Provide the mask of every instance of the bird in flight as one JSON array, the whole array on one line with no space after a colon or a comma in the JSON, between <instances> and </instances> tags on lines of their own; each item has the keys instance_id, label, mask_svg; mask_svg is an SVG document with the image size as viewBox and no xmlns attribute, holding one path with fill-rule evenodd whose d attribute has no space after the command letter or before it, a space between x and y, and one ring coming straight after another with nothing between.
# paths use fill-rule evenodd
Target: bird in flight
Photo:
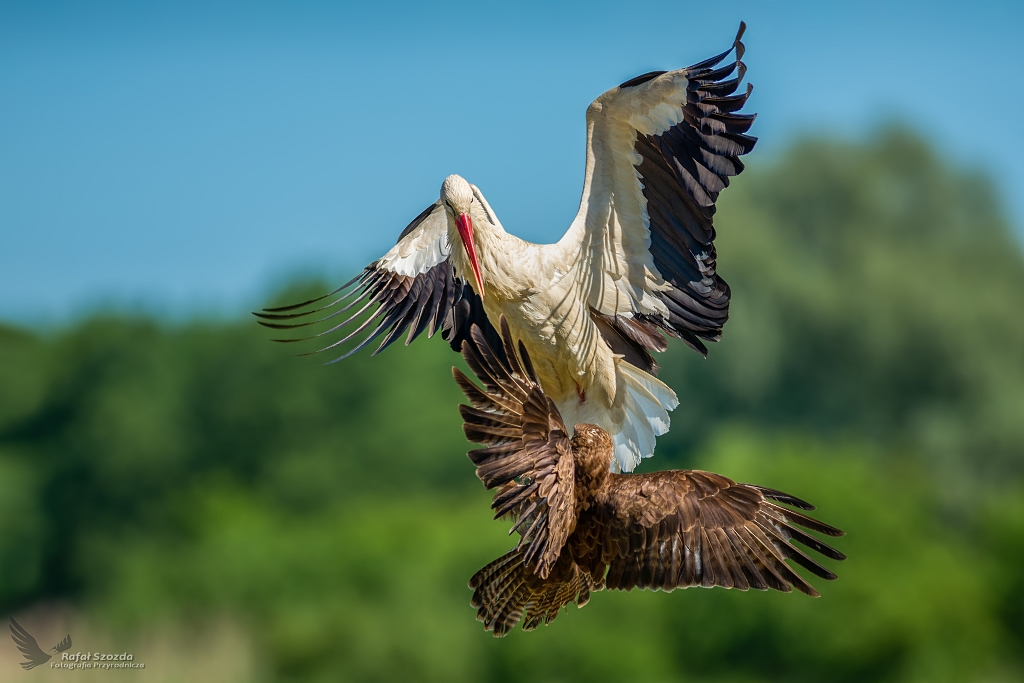
<instances>
[{"instance_id":1,"label":"bird in flight","mask_svg":"<svg viewBox=\"0 0 1024 683\"><path fill-rule=\"evenodd\" d=\"M30 634L11 616L9 627L14 641L18 649L24 656L27 661L19 663L23 669L29 670L50 660L53 656L45 652L39 647L34 637ZM68 635L50 650L56 654L69 650L72 644L72 636Z\"/></svg>"},{"instance_id":2,"label":"bird in flight","mask_svg":"<svg viewBox=\"0 0 1024 683\"><path fill-rule=\"evenodd\" d=\"M603 93L586 111L587 154L582 198L578 213L565 234L556 244L532 244L507 233L479 189L456 174L444 180L439 197L406 227L395 246L344 286L321 298L255 313L263 325L277 329L311 328L312 336L278 340L291 342L326 337L328 343L313 353L326 352L358 339L336 362L381 338L376 354L405 334L406 345L425 331L429 337L438 331L458 351L473 324L501 351L496 320L504 315L514 338L529 350L541 386L569 424L594 423L607 431L613 443L612 471L629 471L654 452L656 437L669 431L669 413L680 403L674 391L655 377L658 369L651 352L667 349L666 334L707 355L706 341L718 341L728 316L730 288L717 272L713 219L719 194L744 167L739 157L751 151L757 139L746 134L756 116L740 113L753 88L740 89L745 73L742 22L731 49L684 69L645 73Z\"/></svg>"},{"instance_id":3,"label":"bird in flight","mask_svg":"<svg viewBox=\"0 0 1024 683\"><path fill-rule=\"evenodd\" d=\"M806 501L767 487L737 483L721 475L697 470L677 470L638 474L621 474L608 471L614 448L613 438L598 425L577 424L571 437L557 406L544 392L525 344L516 345L510 327L503 317L499 322L502 349L494 349L476 325L463 343L462 356L484 386L480 388L455 367L453 375L471 404L460 406L467 438L485 447L468 452L485 487L498 490L492 503L496 519L511 515L521 539L515 548L478 571L469 582L478 619L496 636L504 636L522 619L525 631L550 621L571 601L582 607L594 591L645 589L668 591L693 586L802 592L816 598L819 592L787 563L791 561L824 580L838 577L796 546L794 541L828 558L843 561L845 555L803 530L839 537L845 533L796 510L814 510Z\"/></svg>"}]
</instances>

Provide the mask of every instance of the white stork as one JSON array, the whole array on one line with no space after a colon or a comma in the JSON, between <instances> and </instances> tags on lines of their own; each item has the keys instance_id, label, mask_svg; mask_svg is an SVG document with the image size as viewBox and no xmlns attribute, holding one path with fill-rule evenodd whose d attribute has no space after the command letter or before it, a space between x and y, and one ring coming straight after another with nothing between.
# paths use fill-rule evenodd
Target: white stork
<instances>
[{"instance_id":1,"label":"white stork","mask_svg":"<svg viewBox=\"0 0 1024 683\"><path fill-rule=\"evenodd\" d=\"M328 335L354 324L356 329L317 352L338 347L368 329L369 333L342 359L384 335L376 354L408 330L406 345L426 330L430 337L441 326L444 338L458 351L473 322L485 329L495 348L501 348L495 326L503 314L515 338L524 342L544 391L554 400L567 425L598 424L615 440L613 470L629 471L654 451L656 437L670 429L668 412L679 405L674 391L654 376L658 368L649 352L668 348L663 333L679 338L706 357L704 341L718 341L728 314L730 288L716 272L713 219L718 193L744 168L738 157L751 151L757 139L746 134L756 117L738 113L751 93L751 86L736 94L745 73L742 23L730 50L682 70L646 73L605 92L588 107L586 172L580 210L560 241L538 246L507 233L479 189L456 174L445 179L439 198L411 222L392 249L335 292L301 304L267 309L257 315L268 328L290 329L326 322L355 307L355 314L313 337ZM324 305L307 308L351 287L351 291ZM734 61L718 66L734 51Z\"/></svg>"}]
</instances>

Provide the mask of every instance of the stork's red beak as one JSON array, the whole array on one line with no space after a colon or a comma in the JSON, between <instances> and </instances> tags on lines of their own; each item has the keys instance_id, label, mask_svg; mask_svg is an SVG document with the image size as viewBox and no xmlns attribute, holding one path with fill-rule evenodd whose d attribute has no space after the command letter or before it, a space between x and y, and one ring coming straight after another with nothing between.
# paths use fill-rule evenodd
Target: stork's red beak
<instances>
[{"instance_id":1,"label":"stork's red beak","mask_svg":"<svg viewBox=\"0 0 1024 683\"><path fill-rule=\"evenodd\" d=\"M473 232L473 227L471 217L467 214L460 214L456 219L456 223L458 230L472 267L480 296L484 297L484 287L478 260L476 253Z\"/></svg>"}]
</instances>

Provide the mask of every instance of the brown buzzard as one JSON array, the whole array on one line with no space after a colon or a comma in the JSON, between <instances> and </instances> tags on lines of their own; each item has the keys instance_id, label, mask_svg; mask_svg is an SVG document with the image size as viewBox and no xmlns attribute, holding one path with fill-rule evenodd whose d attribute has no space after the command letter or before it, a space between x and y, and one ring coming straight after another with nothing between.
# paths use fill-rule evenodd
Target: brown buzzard
<instances>
[{"instance_id":1,"label":"brown buzzard","mask_svg":"<svg viewBox=\"0 0 1024 683\"><path fill-rule=\"evenodd\" d=\"M524 346L515 346L504 318L500 322L503 349L493 349L475 325L461 351L466 361L483 384L482 390L455 367L452 374L473 406L460 406L467 438L486 447L468 452L485 487L498 490L493 502L496 518L511 516L521 537L518 546L478 571L469 582L478 619L496 636L505 635L522 619L525 631L553 620L562 607L573 601L581 608L596 590L671 590L693 586L802 592L816 597L820 594L785 561L790 560L825 580L838 577L795 546L793 540L833 560L843 560L846 556L802 530L807 529L829 536L842 536L844 532L792 509L814 510L810 503L773 489L736 482L717 474L692 469L640 474L610 473L613 445L608 433L595 425L577 425L571 438L553 401L542 391Z\"/></svg>"}]
</instances>

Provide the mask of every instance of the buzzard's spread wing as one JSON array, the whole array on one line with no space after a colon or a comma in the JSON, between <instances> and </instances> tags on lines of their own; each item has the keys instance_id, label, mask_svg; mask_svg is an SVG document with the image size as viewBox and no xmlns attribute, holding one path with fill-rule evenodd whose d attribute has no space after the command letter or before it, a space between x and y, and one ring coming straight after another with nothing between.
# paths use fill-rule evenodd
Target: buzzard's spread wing
<instances>
[{"instance_id":1,"label":"buzzard's spread wing","mask_svg":"<svg viewBox=\"0 0 1024 683\"><path fill-rule=\"evenodd\" d=\"M587 166L581 204L576 218L562 242L568 256L578 254L577 267L590 306L619 329L610 342L632 347L643 359L645 350L664 350L664 338L647 328L654 327L681 339L706 356L704 341L717 341L728 316L730 288L717 273L713 221L718 195L744 167L739 157L751 151L757 139L746 134L755 116L738 113L751 93L751 86L737 93L745 73L742 23L731 50L682 70L643 74L601 95L587 110L588 135ZM733 50L736 59L719 67Z\"/></svg>"},{"instance_id":2,"label":"buzzard's spread wing","mask_svg":"<svg viewBox=\"0 0 1024 683\"><path fill-rule=\"evenodd\" d=\"M451 249L447 234L447 219L443 206L437 202L424 209L402 232L396 245L381 258L367 266L359 275L329 294L297 304L267 309L255 314L261 325L274 329L293 330L322 324L328 327L307 337L275 340L282 342L299 342L335 334L345 334L342 338L310 353L318 353L339 347L360 335L366 334L354 347L330 362L338 362L384 336L373 353L377 354L407 332L405 342L406 346L426 330L428 338L443 326L443 336L458 351L470 323L479 324L494 341L498 336L483 314L476 295L469 286L457 277L448 259ZM323 301L339 294L333 301Z\"/></svg>"},{"instance_id":3,"label":"buzzard's spread wing","mask_svg":"<svg viewBox=\"0 0 1024 683\"><path fill-rule=\"evenodd\" d=\"M819 593L786 563L787 558L825 580L837 577L795 546L793 540L834 560L846 559L843 554L803 531L799 526L830 536L841 536L844 532L783 506L779 502L809 510L814 508L805 502L772 489L736 483L721 475L698 471L673 471L617 477L607 496L580 519L577 536L580 540L576 551L597 578L607 566L606 585L609 589L643 588L669 590L690 586L789 591L793 588L815 597Z\"/></svg>"},{"instance_id":4,"label":"buzzard's spread wing","mask_svg":"<svg viewBox=\"0 0 1024 683\"><path fill-rule=\"evenodd\" d=\"M491 347L478 327L473 326L461 352L467 363L484 385L481 390L455 367L452 374L473 406L460 405L467 439L485 446L467 454L477 467L477 475L488 489L500 487L492 505L497 517L511 514L519 518L513 529L523 534L519 548L525 547L524 562L541 578L547 577L576 522L574 464L569 437L556 407L541 389L524 347L520 344L517 352L507 322L502 318L500 323L503 355Z\"/></svg>"},{"instance_id":5,"label":"buzzard's spread wing","mask_svg":"<svg viewBox=\"0 0 1024 683\"><path fill-rule=\"evenodd\" d=\"M10 628L13 639L18 649L25 657L27 661L21 662L21 666L26 670L31 669L51 659L51 655L43 652L32 635L27 632L13 617L10 617Z\"/></svg>"}]
</instances>

